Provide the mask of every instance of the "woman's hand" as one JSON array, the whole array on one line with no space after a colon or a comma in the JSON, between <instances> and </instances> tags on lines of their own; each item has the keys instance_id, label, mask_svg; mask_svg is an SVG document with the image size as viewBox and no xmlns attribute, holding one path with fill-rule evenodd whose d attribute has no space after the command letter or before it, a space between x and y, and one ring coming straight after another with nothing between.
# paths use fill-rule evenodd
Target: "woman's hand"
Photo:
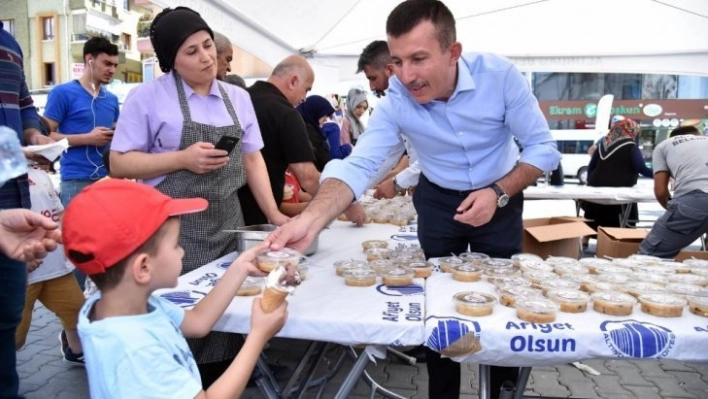
<instances>
[{"instance_id":1,"label":"woman's hand","mask_svg":"<svg viewBox=\"0 0 708 399\"><path fill-rule=\"evenodd\" d=\"M229 159L228 151L215 149L213 143L201 142L197 142L182 151L182 162L185 169L197 174L204 174L223 167L228 163Z\"/></svg>"}]
</instances>

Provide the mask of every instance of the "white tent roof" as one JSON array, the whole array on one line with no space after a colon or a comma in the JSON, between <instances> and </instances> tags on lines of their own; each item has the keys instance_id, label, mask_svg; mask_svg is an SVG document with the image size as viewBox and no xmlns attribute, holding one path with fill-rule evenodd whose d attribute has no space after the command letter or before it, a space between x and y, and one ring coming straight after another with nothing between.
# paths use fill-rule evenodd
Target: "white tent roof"
<instances>
[{"instance_id":1,"label":"white tent roof","mask_svg":"<svg viewBox=\"0 0 708 399\"><path fill-rule=\"evenodd\" d=\"M708 0L446 0L457 20L457 33L464 50L492 52L510 57L522 70L557 72L616 72L708 75ZM297 0L155 0L165 6L183 5L199 11L212 28L226 34L235 44L272 65L291 53L310 54L316 67L317 79L347 80L355 78L356 62L361 51L371 40L385 40L385 22L389 12L401 1L381 0Z\"/></svg>"}]
</instances>

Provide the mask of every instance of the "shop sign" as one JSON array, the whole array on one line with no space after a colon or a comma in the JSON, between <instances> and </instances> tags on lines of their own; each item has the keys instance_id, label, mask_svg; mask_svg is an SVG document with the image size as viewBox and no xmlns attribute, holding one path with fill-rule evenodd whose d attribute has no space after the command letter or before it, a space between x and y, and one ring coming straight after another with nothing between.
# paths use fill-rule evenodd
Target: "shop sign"
<instances>
[{"instance_id":1,"label":"shop sign","mask_svg":"<svg viewBox=\"0 0 708 399\"><path fill-rule=\"evenodd\" d=\"M708 99L702 100L626 100L614 101L612 109L612 115L621 115L636 119L661 120L666 119L675 120L690 118L708 118ZM562 120L566 119L583 120L594 120L597 113L597 102L577 101L538 101L545 117L549 120Z\"/></svg>"}]
</instances>

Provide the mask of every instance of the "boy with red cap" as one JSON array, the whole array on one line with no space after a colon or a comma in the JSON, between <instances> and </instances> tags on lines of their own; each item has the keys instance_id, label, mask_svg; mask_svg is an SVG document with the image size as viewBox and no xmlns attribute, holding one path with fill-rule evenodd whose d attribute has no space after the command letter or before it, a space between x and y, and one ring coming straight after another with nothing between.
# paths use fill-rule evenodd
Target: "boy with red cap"
<instances>
[{"instance_id":1,"label":"boy with red cap","mask_svg":"<svg viewBox=\"0 0 708 399\"><path fill-rule=\"evenodd\" d=\"M228 369L207 391L203 391L198 368L184 337L202 337L210 331L248 275L263 275L252 262L257 251L267 247L267 243L243 253L232 264L212 291L191 309L186 310L162 298L151 295L157 289L176 287L184 251L178 244L180 215L189 215L207 209L208 202L201 198L173 199L146 185L124 180L114 179L91 185L74 198L65 213L63 231L65 253L75 266L90 277L100 290L84 304L79 317L79 333L82 341L92 397L109 398L131 397L141 392L150 397L181 398L238 397L242 392L264 345L285 324L286 306L282 305L272 313L264 314L257 298L253 302L251 321L252 329L243 347Z\"/></svg>"}]
</instances>

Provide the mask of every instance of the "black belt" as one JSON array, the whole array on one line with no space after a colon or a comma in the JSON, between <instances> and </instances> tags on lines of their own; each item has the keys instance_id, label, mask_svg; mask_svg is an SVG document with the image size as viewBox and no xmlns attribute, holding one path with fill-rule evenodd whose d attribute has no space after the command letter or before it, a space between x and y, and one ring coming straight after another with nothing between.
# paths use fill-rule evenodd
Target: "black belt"
<instances>
[{"instance_id":1,"label":"black belt","mask_svg":"<svg viewBox=\"0 0 708 399\"><path fill-rule=\"evenodd\" d=\"M473 192L484 188L482 188L472 190L458 190L448 189L435 184L428 179L425 175L421 174L420 178L425 180L431 187L440 192L449 195L453 195L463 197L469 196L468 195Z\"/></svg>"}]
</instances>

